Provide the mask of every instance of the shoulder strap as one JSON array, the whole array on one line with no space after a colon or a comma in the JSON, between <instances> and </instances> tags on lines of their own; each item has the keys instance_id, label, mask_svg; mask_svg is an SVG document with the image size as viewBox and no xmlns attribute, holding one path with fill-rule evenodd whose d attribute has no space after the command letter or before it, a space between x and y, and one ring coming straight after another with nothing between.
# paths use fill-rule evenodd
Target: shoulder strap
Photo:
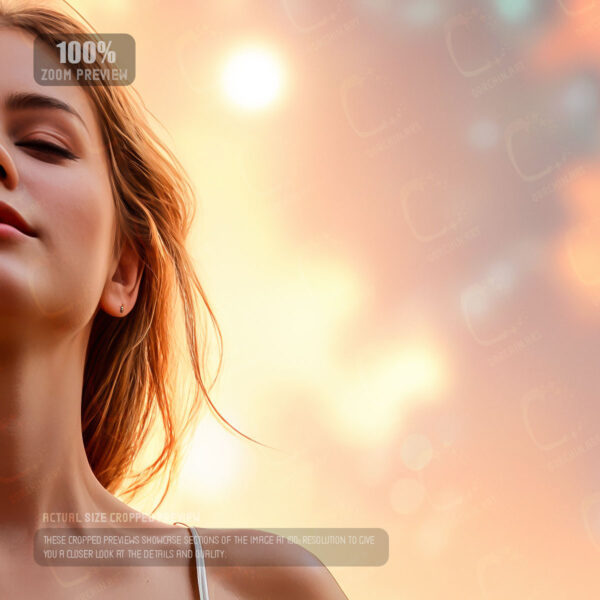
<instances>
[{"instance_id":1,"label":"shoulder strap","mask_svg":"<svg viewBox=\"0 0 600 600\"><path fill-rule=\"evenodd\" d=\"M186 526L192 534L194 547L194 553L195 557L197 578L200 600L209 600L206 571L200 536L195 527L193 527L181 522L176 522L174 525L180 524Z\"/></svg>"},{"instance_id":2,"label":"shoulder strap","mask_svg":"<svg viewBox=\"0 0 600 600\"><path fill-rule=\"evenodd\" d=\"M200 595L200 600L209 600L206 571L202 546L200 537L195 527L189 527L192 533L194 542L196 560L198 584Z\"/></svg>"}]
</instances>

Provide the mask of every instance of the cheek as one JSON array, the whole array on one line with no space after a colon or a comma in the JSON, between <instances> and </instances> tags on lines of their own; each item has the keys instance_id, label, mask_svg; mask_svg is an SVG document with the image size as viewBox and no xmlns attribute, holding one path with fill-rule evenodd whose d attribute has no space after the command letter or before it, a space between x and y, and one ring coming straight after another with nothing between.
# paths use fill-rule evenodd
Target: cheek
<instances>
[{"instance_id":1,"label":"cheek","mask_svg":"<svg viewBox=\"0 0 600 600\"><path fill-rule=\"evenodd\" d=\"M36 286L38 302L46 314L69 314L84 322L92 315L96 308L107 276L112 250L115 217L113 201L108 177L96 171L82 168L49 167L40 170L27 183L28 189L35 200L40 228L39 250L41 254L40 269L31 282Z\"/></svg>"}]
</instances>

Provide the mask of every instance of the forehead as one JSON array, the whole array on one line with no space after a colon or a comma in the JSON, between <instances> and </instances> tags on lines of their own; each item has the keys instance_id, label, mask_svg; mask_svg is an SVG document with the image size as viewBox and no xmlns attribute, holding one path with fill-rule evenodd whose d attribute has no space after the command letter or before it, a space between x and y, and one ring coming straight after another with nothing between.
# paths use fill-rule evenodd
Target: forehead
<instances>
[{"instance_id":1,"label":"forehead","mask_svg":"<svg viewBox=\"0 0 600 600\"><path fill-rule=\"evenodd\" d=\"M8 95L13 92L32 92L54 97L71 105L82 117L91 133L96 129L96 114L92 100L88 95L79 85L65 86L43 86L36 82L34 76L34 59L33 55L34 43L34 35L21 29L0 27L0 109ZM51 55L51 49L45 50Z\"/></svg>"}]
</instances>

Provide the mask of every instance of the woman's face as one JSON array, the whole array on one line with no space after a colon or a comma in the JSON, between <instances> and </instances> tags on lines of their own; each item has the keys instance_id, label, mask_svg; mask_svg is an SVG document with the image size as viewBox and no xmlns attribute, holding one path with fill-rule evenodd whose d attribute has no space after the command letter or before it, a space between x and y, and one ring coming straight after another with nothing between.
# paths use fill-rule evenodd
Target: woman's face
<instances>
[{"instance_id":1,"label":"woman's face","mask_svg":"<svg viewBox=\"0 0 600 600\"><path fill-rule=\"evenodd\" d=\"M48 87L36 83L33 73L33 36L18 29L0 29L0 164L6 173L0 180L0 203L6 203L19 212L36 233L37 237L0 235L0 332L14 331L20 335L57 329L75 330L89 323L100 303L107 299L118 259L113 257L116 220L105 151L92 100L79 85ZM39 95L64 103L68 110L40 105ZM14 102L17 98L28 98L30 102ZM58 149L43 147L48 143Z\"/></svg>"}]
</instances>

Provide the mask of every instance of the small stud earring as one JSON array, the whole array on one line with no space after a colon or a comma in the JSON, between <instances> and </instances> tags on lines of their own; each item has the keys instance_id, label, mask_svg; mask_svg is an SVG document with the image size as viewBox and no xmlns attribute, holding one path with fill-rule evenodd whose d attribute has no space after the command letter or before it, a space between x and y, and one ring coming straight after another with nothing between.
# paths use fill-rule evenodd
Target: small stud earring
<instances>
[{"instance_id":1,"label":"small stud earring","mask_svg":"<svg viewBox=\"0 0 600 600\"><path fill-rule=\"evenodd\" d=\"M124 308L123 304L121 304L120 309L120 313L123 313L124 312Z\"/></svg>"}]
</instances>

